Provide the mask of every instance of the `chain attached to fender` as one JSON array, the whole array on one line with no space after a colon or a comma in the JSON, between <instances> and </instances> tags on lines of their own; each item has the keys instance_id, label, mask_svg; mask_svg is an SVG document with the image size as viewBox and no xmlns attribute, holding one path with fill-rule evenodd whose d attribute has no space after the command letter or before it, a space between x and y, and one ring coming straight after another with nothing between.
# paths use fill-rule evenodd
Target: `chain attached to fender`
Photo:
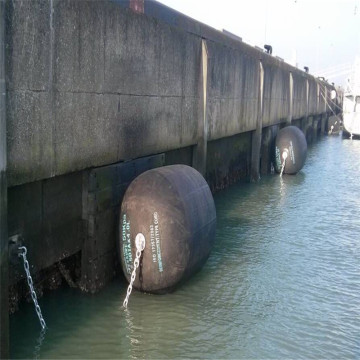
<instances>
[{"instance_id":1,"label":"chain attached to fender","mask_svg":"<svg viewBox=\"0 0 360 360\"><path fill-rule=\"evenodd\" d=\"M37 314L40 322L40 324L43 330L46 328L46 324L44 318L43 318L41 310L37 300L37 296L34 289L33 282L30 272L29 267L29 263L26 256L27 254L27 248L24 246L22 246L17 249L22 250L24 251L18 254L19 257L23 257L24 264L24 268L26 273L28 285L30 289L30 292L35 308Z\"/></svg>"},{"instance_id":2,"label":"chain attached to fender","mask_svg":"<svg viewBox=\"0 0 360 360\"><path fill-rule=\"evenodd\" d=\"M142 252L144 250L145 246L145 238L143 234L139 232L136 236L135 240L136 250L136 257L134 261L134 268L131 277L130 283L127 290L127 294L123 303L124 308L127 308L129 298L132 291L133 284L135 280L136 276L136 271L139 266L139 263Z\"/></svg>"},{"instance_id":3,"label":"chain attached to fender","mask_svg":"<svg viewBox=\"0 0 360 360\"><path fill-rule=\"evenodd\" d=\"M282 154L283 162L281 169L280 176L281 178L285 167L287 156L288 158L288 151L289 150L285 149Z\"/></svg>"}]
</instances>

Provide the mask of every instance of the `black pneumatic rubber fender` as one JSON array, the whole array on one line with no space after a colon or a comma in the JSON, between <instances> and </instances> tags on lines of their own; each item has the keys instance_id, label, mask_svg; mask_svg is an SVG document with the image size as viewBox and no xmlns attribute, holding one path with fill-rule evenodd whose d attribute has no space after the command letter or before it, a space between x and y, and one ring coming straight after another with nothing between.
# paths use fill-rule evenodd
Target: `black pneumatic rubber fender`
<instances>
[{"instance_id":1,"label":"black pneumatic rubber fender","mask_svg":"<svg viewBox=\"0 0 360 360\"><path fill-rule=\"evenodd\" d=\"M288 154L288 156L285 163L284 174L295 174L301 170L305 163L306 158L307 154L307 144L305 136L301 130L295 126L287 126L279 131L276 137L275 146L275 167L277 172L280 173L283 161L282 155L285 150Z\"/></svg>"},{"instance_id":2,"label":"black pneumatic rubber fender","mask_svg":"<svg viewBox=\"0 0 360 360\"><path fill-rule=\"evenodd\" d=\"M146 243L134 283L134 287L142 291L153 293L165 293L171 291L179 284L201 269L209 255L215 239L216 219L216 211L212 195L208 185L202 175L194 169L185 165L172 165L150 170L137 177L130 185L126 192L122 203L119 222L120 261L126 278L129 282L136 253L135 238L138 233L145 235Z\"/></svg>"}]
</instances>

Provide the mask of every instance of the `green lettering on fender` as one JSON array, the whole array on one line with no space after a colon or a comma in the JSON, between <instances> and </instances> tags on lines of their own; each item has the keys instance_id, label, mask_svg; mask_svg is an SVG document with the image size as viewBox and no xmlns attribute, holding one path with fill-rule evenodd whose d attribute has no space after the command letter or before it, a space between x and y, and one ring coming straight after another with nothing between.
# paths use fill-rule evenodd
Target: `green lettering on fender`
<instances>
[{"instance_id":1,"label":"green lettering on fender","mask_svg":"<svg viewBox=\"0 0 360 360\"><path fill-rule=\"evenodd\" d=\"M124 261L127 274L131 274L133 265L133 261L131 247L131 235L130 231L131 229L130 225L130 221L127 221L127 217L125 213L123 216L122 223L122 246Z\"/></svg>"}]
</instances>

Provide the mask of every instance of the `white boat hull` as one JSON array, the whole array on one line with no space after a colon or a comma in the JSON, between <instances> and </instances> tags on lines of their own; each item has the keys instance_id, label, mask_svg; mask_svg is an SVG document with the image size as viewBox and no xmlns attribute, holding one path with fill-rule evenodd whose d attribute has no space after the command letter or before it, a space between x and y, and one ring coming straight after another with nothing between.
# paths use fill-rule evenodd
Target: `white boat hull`
<instances>
[{"instance_id":1,"label":"white boat hull","mask_svg":"<svg viewBox=\"0 0 360 360\"><path fill-rule=\"evenodd\" d=\"M358 112L353 112L351 113L344 113L343 116L343 124L344 130L353 135L360 136L360 113Z\"/></svg>"}]
</instances>

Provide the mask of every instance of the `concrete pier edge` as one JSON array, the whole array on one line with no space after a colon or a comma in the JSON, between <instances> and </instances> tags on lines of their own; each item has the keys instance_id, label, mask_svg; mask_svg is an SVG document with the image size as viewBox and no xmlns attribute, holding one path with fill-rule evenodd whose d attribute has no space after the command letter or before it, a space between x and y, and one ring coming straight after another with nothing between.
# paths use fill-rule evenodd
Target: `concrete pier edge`
<instances>
[{"instance_id":1,"label":"concrete pier edge","mask_svg":"<svg viewBox=\"0 0 360 360\"><path fill-rule=\"evenodd\" d=\"M6 172L7 168L7 146L6 131L7 127L6 122L6 95L5 72L5 0L0 0L0 280L0 338L0 358L5 359L9 357L9 316L8 305L9 301L8 296L8 244L7 221L7 176Z\"/></svg>"},{"instance_id":2,"label":"concrete pier edge","mask_svg":"<svg viewBox=\"0 0 360 360\"><path fill-rule=\"evenodd\" d=\"M55 270L62 264L81 291L96 293L113 278L117 268L118 210L128 184L142 172L155 167L180 163L192 166L203 174L214 193L240 180L258 181L260 174L270 174L276 132L288 124L299 126L310 140L326 131L329 109L320 96L320 83L326 98L332 86L264 52L154 1L132 0L125 1L75 0L12 1L0 0L6 7L6 52L5 56L7 101L6 114L7 145L1 154L5 156L1 195L3 220L1 240L3 254L7 254L7 237L20 234L29 250L29 260L38 279L39 293L55 287L45 281L49 276L58 285L64 280ZM15 311L23 293L15 293L24 279L23 268L11 264L8 269L7 257L1 264L10 287L10 313ZM8 319L3 315L5 329Z\"/></svg>"},{"instance_id":3,"label":"concrete pier edge","mask_svg":"<svg viewBox=\"0 0 360 360\"><path fill-rule=\"evenodd\" d=\"M200 70L201 77L199 89L200 89L200 106L201 108L199 112L198 122L197 137L197 143L194 147L193 156L193 167L199 171L204 177L206 173L206 162L207 150L208 132L207 109L208 78L208 56L209 58L208 50L205 39L202 39L201 46L201 72Z\"/></svg>"},{"instance_id":4,"label":"concrete pier edge","mask_svg":"<svg viewBox=\"0 0 360 360\"><path fill-rule=\"evenodd\" d=\"M257 118L256 129L252 135L252 148L251 171L251 181L255 182L260 179L260 166L261 146L263 123L263 107L264 85L264 70L263 65L261 61L259 61L259 84L258 107L258 113Z\"/></svg>"}]
</instances>

